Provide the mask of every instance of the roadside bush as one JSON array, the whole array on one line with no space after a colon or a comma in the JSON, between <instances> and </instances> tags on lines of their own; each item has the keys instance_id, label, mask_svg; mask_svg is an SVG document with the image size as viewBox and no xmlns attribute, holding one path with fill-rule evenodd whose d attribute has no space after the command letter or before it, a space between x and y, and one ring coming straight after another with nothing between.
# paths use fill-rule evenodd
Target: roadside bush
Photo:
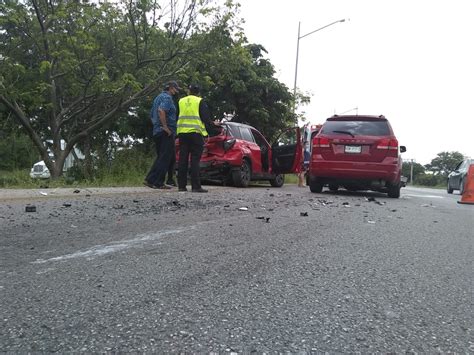
<instances>
[{"instance_id":1,"label":"roadside bush","mask_svg":"<svg viewBox=\"0 0 474 355\"><path fill-rule=\"evenodd\" d=\"M139 185L141 184L153 161L154 157L154 152L148 153L134 147L129 149L120 150L115 153L113 159L99 161L97 168L94 172L94 183L100 185Z\"/></svg>"},{"instance_id":2,"label":"roadside bush","mask_svg":"<svg viewBox=\"0 0 474 355\"><path fill-rule=\"evenodd\" d=\"M29 170L15 170L11 171L0 171L0 188L31 188L39 186L42 181L36 181L30 178L29 174Z\"/></svg>"},{"instance_id":3,"label":"roadside bush","mask_svg":"<svg viewBox=\"0 0 474 355\"><path fill-rule=\"evenodd\" d=\"M444 185L446 180L445 176L430 174L419 174L414 180L415 184L419 185L432 187Z\"/></svg>"},{"instance_id":4,"label":"roadside bush","mask_svg":"<svg viewBox=\"0 0 474 355\"><path fill-rule=\"evenodd\" d=\"M18 183L17 179L13 176L0 176L0 187L3 188L10 186L14 186L19 184Z\"/></svg>"},{"instance_id":5,"label":"roadside bush","mask_svg":"<svg viewBox=\"0 0 474 355\"><path fill-rule=\"evenodd\" d=\"M65 180L68 185L72 181L83 181L85 180L84 167L80 164L76 164L67 171L65 175Z\"/></svg>"}]
</instances>

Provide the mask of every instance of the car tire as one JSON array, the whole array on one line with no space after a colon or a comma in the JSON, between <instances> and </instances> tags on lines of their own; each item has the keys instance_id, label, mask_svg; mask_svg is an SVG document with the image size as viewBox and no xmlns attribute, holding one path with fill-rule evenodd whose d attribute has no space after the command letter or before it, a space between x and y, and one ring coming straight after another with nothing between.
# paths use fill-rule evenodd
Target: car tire
<instances>
[{"instance_id":1,"label":"car tire","mask_svg":"<svg viewBox=\"0 0 474 355\"><path fill-rule=\"evenodd\" d=\"M333 192L337 192L339 187L338 185L330 184L329 186L329 190Z\"/></svg>"},{"instance_id":2,"label":"car tire","mask_svg":"<svg viewBox=\"0 0 474 355\"><path fill-rule=\"evenodd\" d=\"M277 174L274 179L269 180L272 187L282 187L284 183L285 179L285 176L282 174Z\"/></svg>"},{"instance_id":3,"label":"car tire","mask_svg":"<svg viewBox=\"0 0 474 355\"><path fill-rule=\"evenodd\" d=\"M239 187L248 187L249 184L251 180L251 169L250 165L248 161L244 159L240 168L237 169L232 172L232 178L234 186Z\"/></svg>"},{"instance_id":4,"label":"car tire","mask_svg":"<svg viewBox=\"0 0 474 355\"><path fill-rule=\"evenodd\" d=\"M453 188L451 188L450 183L448 178L447 185L447 192L448 194L452 194L453 192Z\"/></svg>"},{"instance_id":5,"label":"car tire","mask_svg":"<svg viewBox=\"0 0 474 355\"><path fill-rule=\"evenodd\" d=\"M314 193L321 193L323 189L324 184L323 184L320 182L315 178L312 178L311 177L309 187L310 185L310 191Z\"/></svg>"},{"instance_id":6,"label":"car tire","mask_svg":"<svg viewBox=\"0 0 474 355\"><path fill-rule=\"evenodd\" d=\"M388 197L393 198L399 198L400 196L401 185L400 183L396 183L398 184L390 185L388 187L388 193L387 191Z\"/></svg>"}]
</instances>

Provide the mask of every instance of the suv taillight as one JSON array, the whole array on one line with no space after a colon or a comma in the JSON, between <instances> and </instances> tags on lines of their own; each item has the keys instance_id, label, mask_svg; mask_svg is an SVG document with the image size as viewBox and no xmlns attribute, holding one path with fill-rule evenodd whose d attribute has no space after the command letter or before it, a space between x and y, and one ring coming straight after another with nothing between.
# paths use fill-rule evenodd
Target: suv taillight
<instances>
[{"instance_id":1,"label":"suv taillight","mask_svg":"<svg viewBox=\"0 0 474 355\"><path fill-rule=\"evenodd\" d=\"M315 137L313 140L313 148L329 148L330 146L330 142L328 138L324 137Z\"/></svg>"},{"instance_id":2,"label":"suv taillight","mask_svg":"<svg viewBox=\"0 0 474 355\"><path fill-rule=\"evenodd\" d=\"M376 148L382 150L397 150L398 152L398 141L395 139L383 139L379 141Z\"/></svg>"}]
</instances>

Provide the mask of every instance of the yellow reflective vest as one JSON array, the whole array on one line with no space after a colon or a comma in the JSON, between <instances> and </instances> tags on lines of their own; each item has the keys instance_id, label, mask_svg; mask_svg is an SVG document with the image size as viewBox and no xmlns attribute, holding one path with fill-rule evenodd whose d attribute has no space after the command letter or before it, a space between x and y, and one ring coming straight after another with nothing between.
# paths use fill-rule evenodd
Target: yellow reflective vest
<instances>
[{"instance_id":1,"label":"yellow reflective vest","mask_svg":"<svg viewBox=\"0 0 474 355\"><path fill-rule=\"evenodd\" d=\"M208 136L206 129L204 124L200 118L199 113L199 106L202 99L199 97L193 95L189 95L179 100L179 115L177 123L177 134L184 133L200 133L203 137Z\"/></svg>"}]
</instances>

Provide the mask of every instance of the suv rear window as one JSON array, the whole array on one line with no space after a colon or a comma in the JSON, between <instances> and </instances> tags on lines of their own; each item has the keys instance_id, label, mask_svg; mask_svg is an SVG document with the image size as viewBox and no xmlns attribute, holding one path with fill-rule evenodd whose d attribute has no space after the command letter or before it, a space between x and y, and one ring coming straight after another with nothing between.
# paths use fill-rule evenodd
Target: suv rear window
<instances>
[{"instance_id":1,"label":"suv rear window","mask_svg":"<svg viewBox=\"0 0 474 355\"><path fill-rule=\"evenodd\" d=\"M387 121L326 121L322 128L320 133L327 134L337 133L344 132L348 132L354 136L358 135L375 136L387 136L391 134Z\"/></svg>"}]
</instances>

